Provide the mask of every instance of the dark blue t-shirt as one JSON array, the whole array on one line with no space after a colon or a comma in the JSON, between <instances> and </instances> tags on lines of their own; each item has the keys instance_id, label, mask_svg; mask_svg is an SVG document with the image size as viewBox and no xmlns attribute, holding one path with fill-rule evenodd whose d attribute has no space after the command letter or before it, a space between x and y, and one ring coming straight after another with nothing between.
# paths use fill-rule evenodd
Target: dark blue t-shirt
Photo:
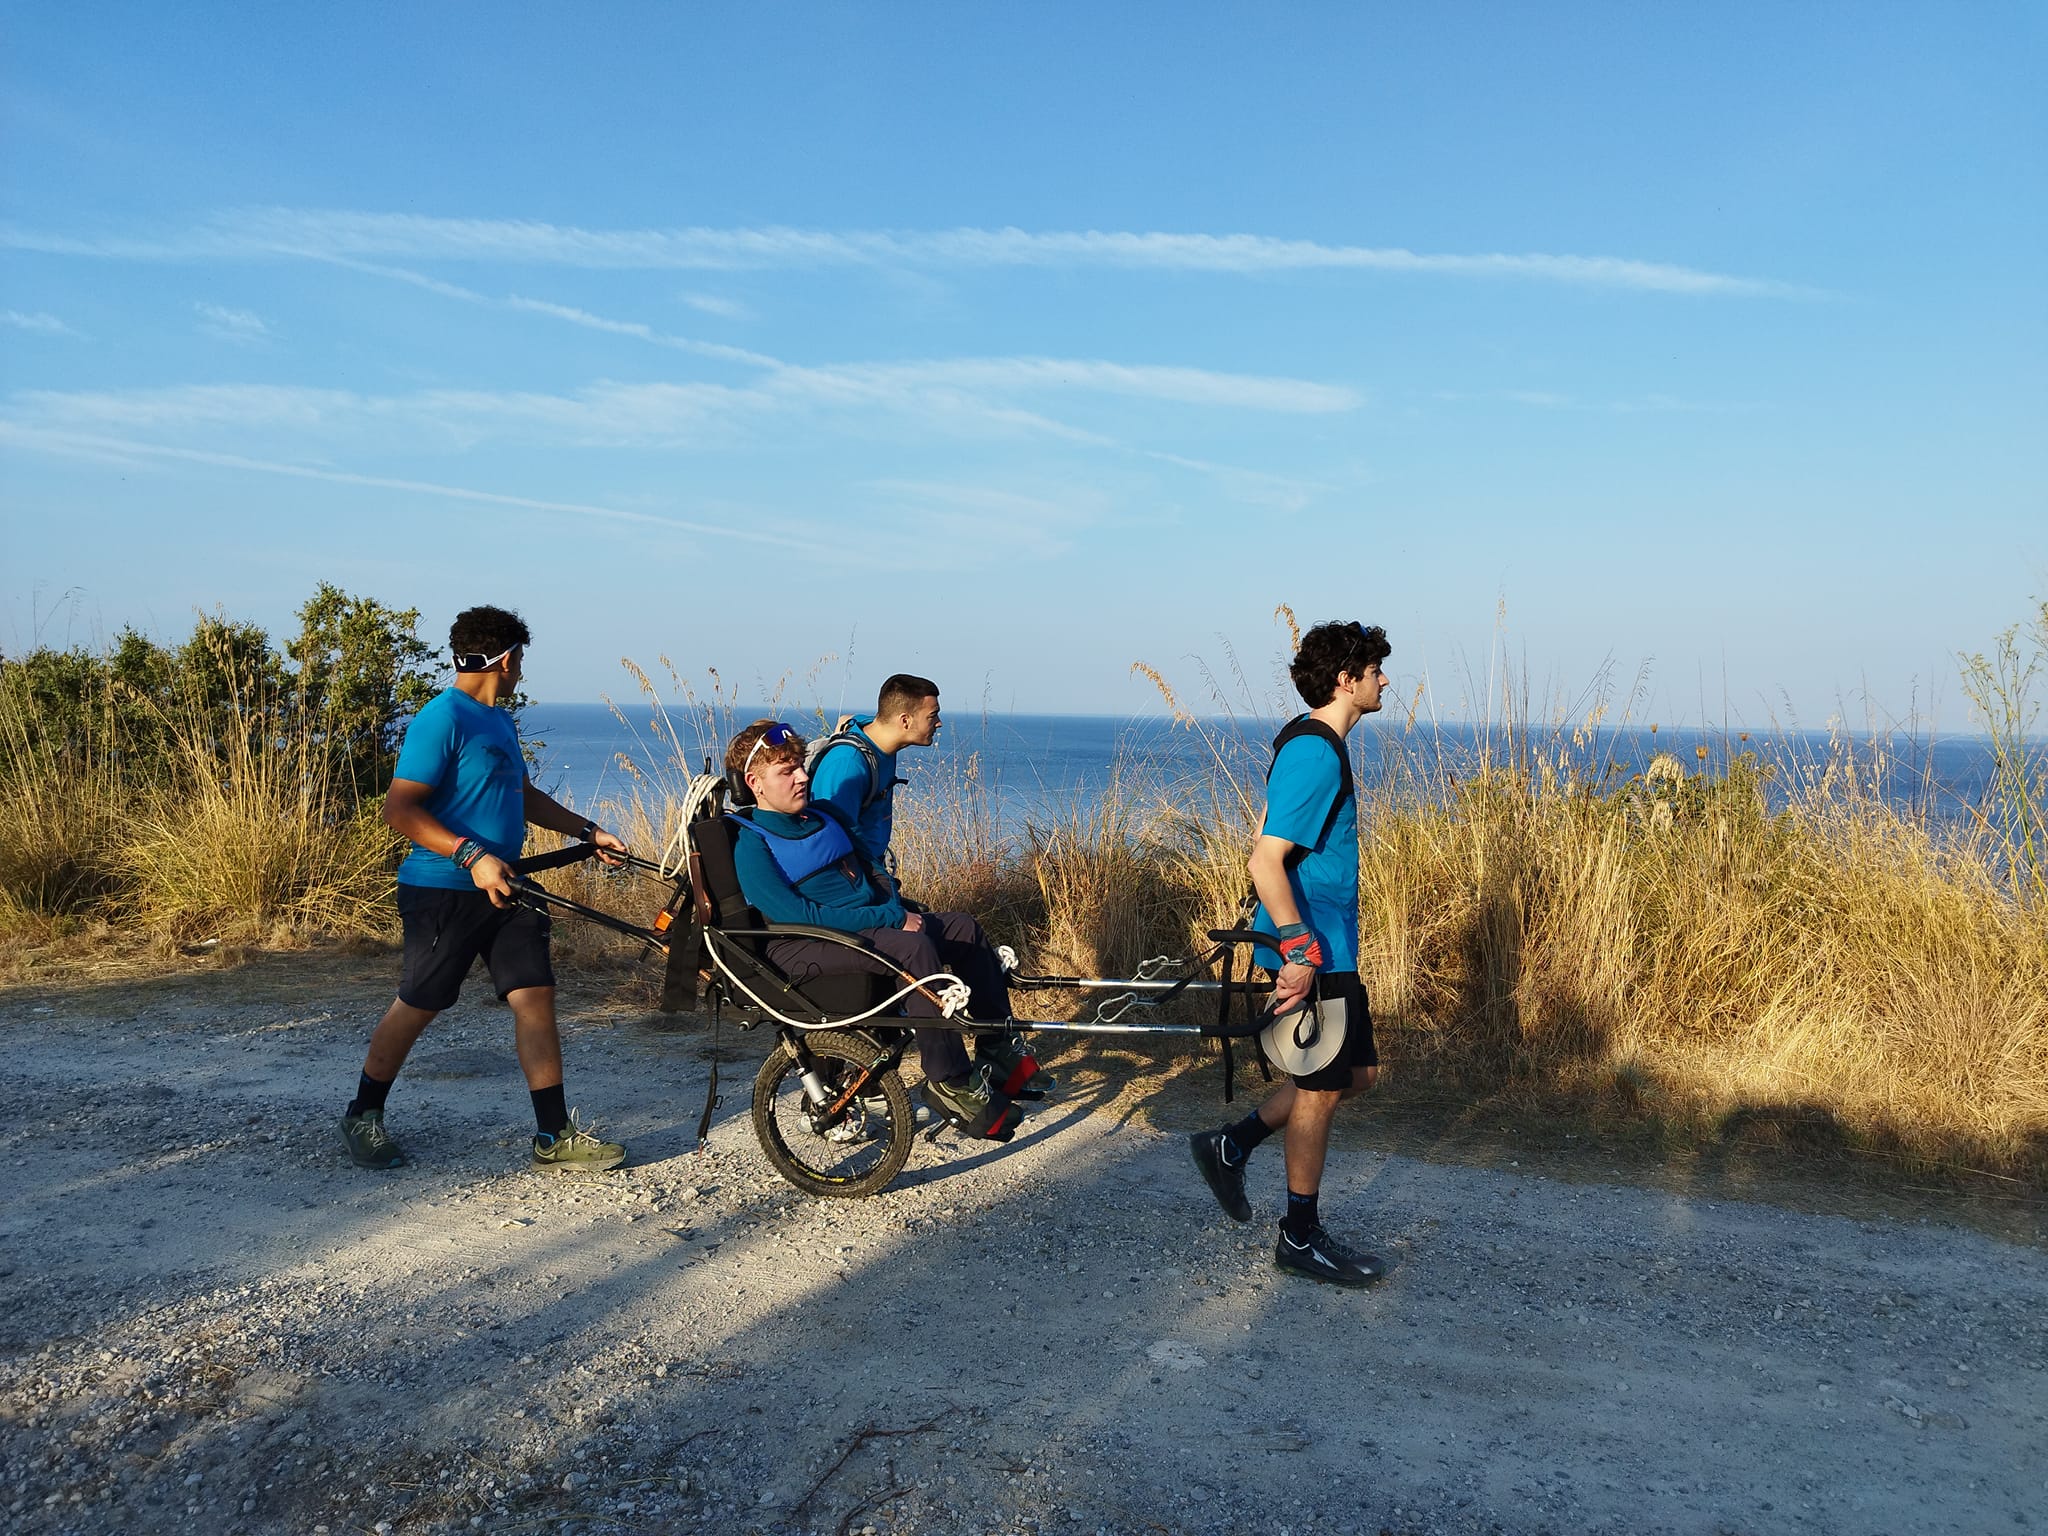
<instances>
[{"instance_id":1,"label":"dark blue t-shirt","mask_svg":"<svg viewBox=\"0 0 2048 1536\"><path fill-rule=\"evenodd\" d=\"M1345 769L1327 740L1318 735L1302 735L1287 742L1276 757L1267 787L1268 803L1262 832L1311 850L1288 874L1297 908L1323 948L1327 971L1356 970L1359 950L1358 894L1360 885L1356 796L1346 797L1325 837L1322 829L1343 789ZM1277 935L1277 926L1260 903L1252 925L1261 932ZM1276 969L1281 961L1276 950L1262 947L1256 951L1258 963Z\"/></svg>"},{"instance_id":2,"label":"dark blue t-shirt","mask_svg":"<svg viewBox=\"0 0 2048 1536\"><path fill-rule=\"evenodd\" d=\"M422 807L454 835L479 840L493 855L508 862L519 857L525 841L524 789L527 775L515 725L507 712L479 703L457 688L448 688L420 710L405 733L394 777L435 786ZM466 890L474 888L471 876L446 857L415 846L397 871L398 882L412 885Z\"/></svg>"}]
</instances>

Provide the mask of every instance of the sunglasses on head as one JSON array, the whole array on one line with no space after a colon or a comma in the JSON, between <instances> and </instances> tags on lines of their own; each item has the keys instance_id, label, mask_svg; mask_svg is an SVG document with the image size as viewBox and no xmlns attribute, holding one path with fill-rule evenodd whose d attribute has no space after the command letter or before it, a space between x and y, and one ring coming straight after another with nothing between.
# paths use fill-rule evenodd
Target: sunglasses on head
<instances>
[{"instance_id":1,"label":"sunglasses on head","mask_svg":"<svg viewBox=\"0 0 2048 1536\"><path fill-rule=\"evenodd\" d=\"M752 746L742 765L741 776L744 780L754 758L764 745L779 746L796 738L799 733L792 727L779 721L768 727Z\"/></svg>"}]
</instances>

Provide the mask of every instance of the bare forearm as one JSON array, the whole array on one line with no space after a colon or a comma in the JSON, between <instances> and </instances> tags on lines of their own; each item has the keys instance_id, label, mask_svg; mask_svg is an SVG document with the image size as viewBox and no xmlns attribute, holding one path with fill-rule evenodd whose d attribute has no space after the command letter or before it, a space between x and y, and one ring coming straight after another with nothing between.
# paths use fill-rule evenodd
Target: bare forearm
<instances>
[{"instance_id":1,"label":"bare forearm","mask_svg":"<svg viewBox=\"0 0 2048 1536\"><path fill-rule=\"evenodd\" d=\"M383 817L387 824L402 837L431 853L452 857L463 840L426 811L418 800L404 795L394 789L384 801Z\"/></svg>"},{"instance_id":2,"label":"bare forearm","mask_svg":"<svg viewBox=\"0 0 2048 1536\"><path fill-rule=\"evenodd\" d=\"M524 788L523 808L526 821L533 825L567 835L578 835L588 826L596 826L595 819L569 809L529 783Z\"/></svg>"}]
</instances>

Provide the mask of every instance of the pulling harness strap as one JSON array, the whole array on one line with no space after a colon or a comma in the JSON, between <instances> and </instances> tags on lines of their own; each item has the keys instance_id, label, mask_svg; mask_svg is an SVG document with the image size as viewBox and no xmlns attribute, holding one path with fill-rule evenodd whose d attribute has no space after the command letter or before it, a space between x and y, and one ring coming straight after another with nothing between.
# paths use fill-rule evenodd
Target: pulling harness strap
<instances>
[{"instance_id":1,"label":"pulling harness strap","mask_svg":"<svg viewBox=\"0 0 2048 1536\"><path fill-rule=\"evenodd\" d=\"M710 1067L705 1102L697 1127L697 1144L700 1151L707 1143L714 1112L719 1102L718 1087L719 1080L717 1051L719 1026L722 1010L715 999L712 1014L712 1036L710 1044Z\"/></svg>"},{"instance_id":2,"label":"pulling harness strap","mask_svg":"<svg viewBox=\"0 0 2048 1536\"><path fill-rule=\"evenodd\" d=\"M568 866L595 857L599 851L594 843L583 842L570 844L552 852L540 854L518 860L510 866L519 875L529 875Z\"/></svg>"}]
</instances>

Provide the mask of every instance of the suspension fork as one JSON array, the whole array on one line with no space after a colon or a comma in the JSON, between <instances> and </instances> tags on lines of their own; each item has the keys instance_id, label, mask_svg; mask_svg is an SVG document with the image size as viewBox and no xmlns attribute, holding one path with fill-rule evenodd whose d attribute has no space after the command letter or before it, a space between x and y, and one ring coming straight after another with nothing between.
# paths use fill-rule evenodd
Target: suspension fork
<instances>
[{"instance_id":1,"label":"suspension fork","mask_svg":"<svg viewBox=\"0 0 2048 1536\"><path fill-rule=\"evenodd\" d=\"M815 1060L805 1041L803 1031L785 1026L779 1032L782 1043L796 1061L805 1097L814 1110L828 1110L844 1106L831 1106L833 1094L816 1069Z\"/></svg>"},{"instance_id":2,"label":"suspension fork","mask_svg":"<svg viewBox=\"0 0 2048 1536\"><path fill-rule=\"evenodd\" d=\"M849 1082L842 1084L836 1096L817 1070L815 1061L804 1038L806 1032L784 1025L779 1031L779 1039L796 1061L800 1081L813 1115L821 1126L835 1123L853 1101L878 1073L887 1069L902 1052L885 1048Z\"/></svg>"}]
</instances>

